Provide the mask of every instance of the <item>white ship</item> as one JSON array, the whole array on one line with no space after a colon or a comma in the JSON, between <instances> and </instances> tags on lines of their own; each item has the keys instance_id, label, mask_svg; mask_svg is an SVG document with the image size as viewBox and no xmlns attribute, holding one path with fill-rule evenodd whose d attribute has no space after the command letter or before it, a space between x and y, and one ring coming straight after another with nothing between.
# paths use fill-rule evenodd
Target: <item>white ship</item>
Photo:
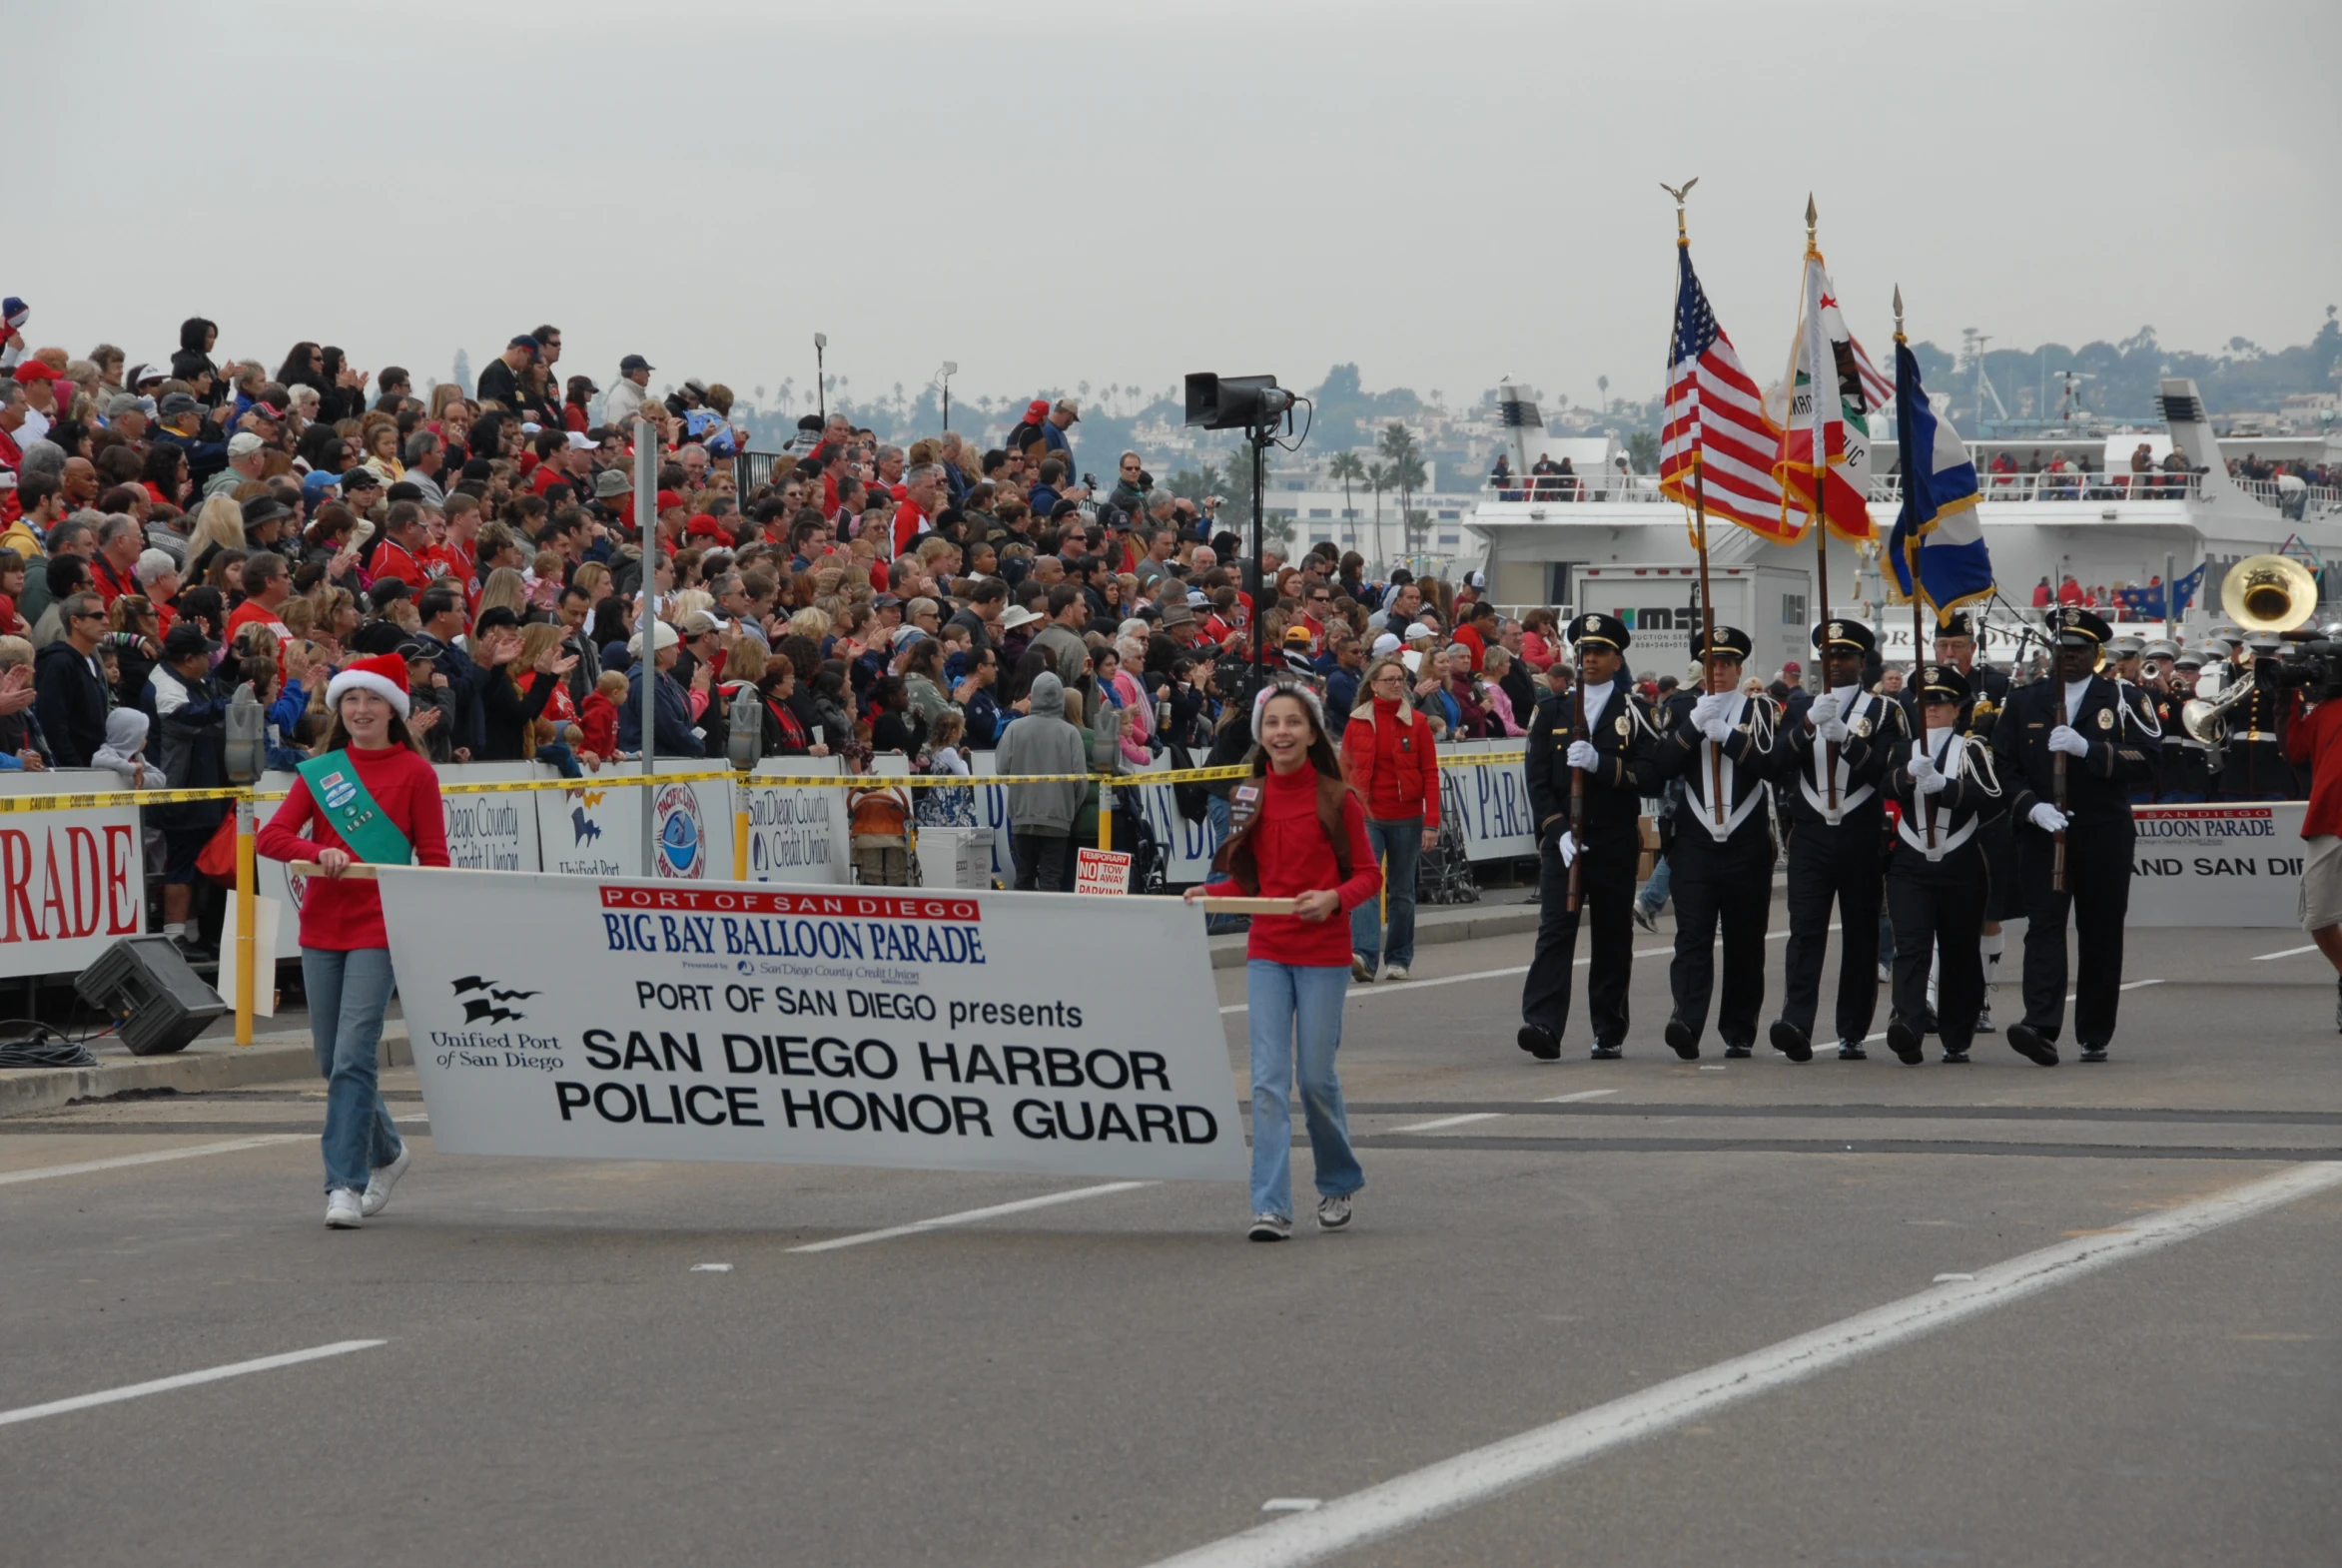
<instances>
[{"instance_id":1,"label":"white ship","mask_svg":"<svg viewBox=\"0 0 2342 1568\"><path fill-rule=\"evenodd\" d=\"M2342 493L2288 476L2272 483L2231 477L2226 459L2246 454L2305 456L2280 439L2216 438L2193 381L2162 381L2163 430L1968 441L1985 497L1979 509L2000 592L2010 605L2029 611L2037 582L2069 578L2086 587L2173 581L2203 565L2202 583L2179 628L2181 636L2219 619L2218 585L2235 560L2272 551L2291 555L2319 576L2322 621L2342 598ZM1513 477L1488 491L1465 521L1472 544L1459 552L1458 571L1482 566L1500 605L1572 605L1578 600L1575 572L1596 565L1692 566L1696 561L1685 507L1658 492L1655 476L1629 474L1615 460L1587 465L1567 484L1526 474L1538 445L1534 436L1517 445ZM1908 610L1888 611L1876 553L1831 540L1827 564L1831 602L1840 613L1908 616ZM1817 565L1815 545L1781 546L1712 516L1709 528L1711 562L1786 568L1812 578ZM1900 506L1899 478L1891 474L1873 480L1868 509L1881 539L1891 530ZM1890 439L1874 442L1874 470L1885 475L1896 465L1896 444ZM2069 472L2026 472L2054 450L2066 456ZM2131 454L2144 442L2157 467L2134 475ZM2190 472L2162 472L2160 463L2175 447ZM2005 451L2020 472L1995 474L1986 470Z\"/></svg>"}]
</instances>

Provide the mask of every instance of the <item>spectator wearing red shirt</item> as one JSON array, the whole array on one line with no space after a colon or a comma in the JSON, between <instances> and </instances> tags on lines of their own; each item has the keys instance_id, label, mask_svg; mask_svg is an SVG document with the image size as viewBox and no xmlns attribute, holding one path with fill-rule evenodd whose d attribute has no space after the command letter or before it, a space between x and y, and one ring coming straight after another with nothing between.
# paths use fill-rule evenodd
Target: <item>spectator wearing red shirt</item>
<instances>
[{"instance_id":1,"label":"spectator wearing red shirt","mask_svg":"<svg viewBox=\"0 0 2342 1568\"><path fill-rule=\"evenodd\" d=\"M385 541L376 552L371 565L371 577L376 582L394 577L404 582L411 592L418 594L437 574L422 563L428 544L421 507L414 502L400 501L391 507L385 529Z\"/></svg>"},{"instance_id":2,"label":"spectator wearing red shirt","mask_svg":"<svg viewBox=\"0 0 2342 1568\"><path fill-rule=\"evenodd\" d=\"M2285 727L2286 756L2295 766L2309 769L2310 790L2301 832L2305 847L2299 902L2300 923L2335 970L2342 974L2342 699L2329 699L2294 713ZM2338 1003L2337 1026L2342 1029L2342 1003Z\"/></svg>"},{"instance_id":3,"label":"spectator wearing red shirt","mask_svg":"<svg viewBox=\"0 0 2342 1568\"><path fill-rule=\"evenodd\" d=\"M97 530L97 550L91 561L94 582L103 602L109 609L119 597L139 592L136 568L145 546L144 531L135 519L123 513L106 517Z\"/></svg>"},{"instance_id":4,"label":"spectator wearing red shirt","mask_svg":"<svg viewBox=\"0 0 2342 1568\"><path fill-rule=\"evenodd\" d=\"M2057 591L2057 602L2062 605L2081 606L2085 601L2085 595L2079 584L2071 576L2064 576L2061 581Z\"/></svg>"},{"instance_id":5,"label":"spectator wearing red shirt","mask_svg":"<svg viewBox=\"0 0 2342 1568\"><path fill-rule=\"evenodd\" d=\"M2034 608L2047 608L2052 602L2053 596L2047 576L2043 576L2037 583L2032 595L2031 603Z\"/></svg>"},{"instance_id":6,"label":"spectator wearing red shirt","mask_svg":"<svg viewBox=\"0 0 2342 1568\"><path fill-rule=\"evenodd\" d=\"M903 482L904 495L894 517L892 557L897 558L909 553L915 541L932 527L933 516L943 502L943 476L941 466L934 464L924 464L909 471Z\"/></svg>"},{"instance_id":7,"label":"spectator wearing red shirt","mask_svg":"<svg viewBox=\"0 0 2342 1568\"><path fill-rule=\"evenodd\" d=\"M268 627L282 643L290 635L281 618L280 609L292 595L290 571L284 557L267 550L256 550L249 554L244 565L243 580L246 597L229 616L225 628L226 639L232 644L246 626L257 624Z\"/></svg>"},{"instance_id":8,"label":"spectator wearing red shirt","mask_svg":"<svg viewBox=\"0 0 2342 1568\"><path fill-rule=\"evenodd\" d=\"M1384 871L1385 907L1379 913L1372 903L1358 906L1352 917L1352 975L1370 982L1380 961L1387 957L1389 979L1406 980L1413 957L1416 871L1419 855L1437 845L1440 820L1440 784L1435 743L1429 719L1407 700L1412 681L1401 659L1388 655L1374 661L1361 688L1364 698L1352 711L1340 743L1342 775L1365 802L1366 834Z\"/></svg>"}]
</instances>

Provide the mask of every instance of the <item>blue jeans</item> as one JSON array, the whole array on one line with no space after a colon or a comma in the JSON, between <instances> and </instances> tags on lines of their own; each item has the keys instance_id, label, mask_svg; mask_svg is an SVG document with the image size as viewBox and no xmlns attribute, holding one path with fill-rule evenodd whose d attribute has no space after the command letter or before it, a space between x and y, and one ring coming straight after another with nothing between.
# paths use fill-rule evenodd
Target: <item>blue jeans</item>
<instances>
[{"instance_id":1,"label":"blue jeans","mask_svg":"<svg viewBox=\"0 0 2342 1568\"><path fill-rule=\"evenodd\" d=\"M1394 966L1411 966L1414 957L1415 895L1424 819L1367 820L1367 836L1383 869L1387 914L1387 937L1384 941L1382 901L1371 900L1357 907L1351 915L1352 949L1372 966L1384 957Z\"/></svg>"},{"instance_id":2,"label":"blue jeans","mask_svg":"<svg viewBox=\"0 0 2342 1568\"><path fill-rule=\"evenodd\" d=\"M1341 1091L1334 1070L1349 972L1346 966L1292 966L1252 959L1246 967L1252 1086L1251 1199L1253 1212L1291 1216L1290 1098L1296 1068L1319 1193L1325 1196L1345 1195L1362 1187L1365 1179L1350 1146Z\"/></svg>"},{"instance_id":3,"label":"blue jeans","mask_svg":"<svg viewBox=\"0 0 2342 1568\"><path fill-rule=\"evenodd\" d=\"M316 1054L322 1075L329 1081L326 1125L322 1141L328 1190L345 1187L365 1189L372 1170L394 1162L403 1147L378 1090L378 1058L385 1014L394 983L388 949L327 950L304 947L301 955Z\"/></svg>"},{"instance_id":4,"label":"blue jeans","mask_svg":"<svg viewBox=\"0 0 2342 1568\"><path fill-rule=\"evenodd\" d=\"M1664 856L1657 858L1653 874L1637 896L1637 901L1654 919L1668 901L1671 879L1671 862Z\"/></svg>"},{"instance_id":5,"label":"blue jeans","mask_svg":"<svg viewBox=\"0 0 2342 1568\"><path fill-rule=\"evenodd\" d=\"M539 745L535 750L534 761L555 767L562 777L574 779L583 777L583 770L574 750L564 742L550 742Z\"/></svg>"}]
</instances>

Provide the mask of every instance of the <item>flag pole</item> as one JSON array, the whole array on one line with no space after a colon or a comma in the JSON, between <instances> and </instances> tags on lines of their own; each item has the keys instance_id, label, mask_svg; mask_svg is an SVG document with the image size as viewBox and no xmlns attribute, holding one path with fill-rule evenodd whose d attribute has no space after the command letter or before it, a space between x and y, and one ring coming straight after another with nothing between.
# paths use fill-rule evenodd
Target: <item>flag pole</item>
<instances>
[{"instance_id":1,"label":"flag pole","mask_svg":"<svg viewBox=\"0 0 2342 1568\"><path fill-rule=\"evenodd\" d=\"M1823 400L1823 367L1817 364L1808 369L1812 404L1813 488L1815 501L1813 519L1817 542L1817 588L1821 623L1826 626L1832 617L1827 564L1827 454ZM1839 807L1837 772L1840 759L1839 744L1830 741L1826 750L1828 805L1834 817ZM1818 212L1811 192L1806 215L1808 241L1807 262L1810 266L1820 261L1816 237ZM1816 662L1821 689L1828 690L1826 638ZM1809 332L1820 334L1819 320L1809 323Z\"/></svg>"},{"instance_id":2,"label":"flag pole","mask_svg":"<svg viewBox=\"0 0 2342 1568\"><path fill-rule=\"evenodd\" d=\"M1907 533L1904 544L1913 618L1914 648L1911 679L1914 687L1914 708L1920 720L1916 743L1923 749L1928 747L1925 716L1927 701L1924 674L1922 594L1917 562L1916 539ZM1905 310L1898 283L1894 291L1895 341L1898 350L1900 382L1900 357L1907 343L1904 327ZM1929 850L1937 848L1936 801L1931 795L1924 798L1923 811ZM1902 456L1906 489L1912 481L1914 455L1906 451Z\"/></svg>"},{"instance_id":3,"label":"flag pole","mask_svg":"<svg viewBox=\"0 0 2342 1568\"><path fill-rule=\"evenodd\" d=\"M1692 460L1695 525L1694 538L1698 561L1702 625L1703 695L1715 693L1714 622L1704 490L1704 451L1694 450ZM1721 748L1710 747L1711 788L1707 791L1715 821L1721 826L1727 819L1723 791ZM1661 185L1675 198L1678 211L1678 249L1689 250L1684 201L1689 191L1697 182L1696 177L1679 189Z\"/></svg>"}]
</instances>

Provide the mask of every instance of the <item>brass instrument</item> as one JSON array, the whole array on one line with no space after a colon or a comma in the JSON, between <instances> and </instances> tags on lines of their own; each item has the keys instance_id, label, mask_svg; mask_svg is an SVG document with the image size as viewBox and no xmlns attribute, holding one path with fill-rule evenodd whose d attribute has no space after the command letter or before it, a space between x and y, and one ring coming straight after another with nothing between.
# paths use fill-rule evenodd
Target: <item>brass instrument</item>
<instances>
[{"instance_id":1,"label":"brass instrument","mask_svg":"<svg viewBox=\"0 0 2342 1568\"><path fill-rule=\"evenodd\" d=\"M2247 633L2285 633L2305 625L2315 614L2319 595L2315 578L2305 567L2287 556L2264 554L2241 559L2222 579L2222 609ZM2232 674L2214 698L2193 697L2182 707L2181 724L2189 738L2217 753L2224 747L2227 727L2226 715L2252 691L2255 681L2248 665Z\"/></svg>"}]
</instances>

